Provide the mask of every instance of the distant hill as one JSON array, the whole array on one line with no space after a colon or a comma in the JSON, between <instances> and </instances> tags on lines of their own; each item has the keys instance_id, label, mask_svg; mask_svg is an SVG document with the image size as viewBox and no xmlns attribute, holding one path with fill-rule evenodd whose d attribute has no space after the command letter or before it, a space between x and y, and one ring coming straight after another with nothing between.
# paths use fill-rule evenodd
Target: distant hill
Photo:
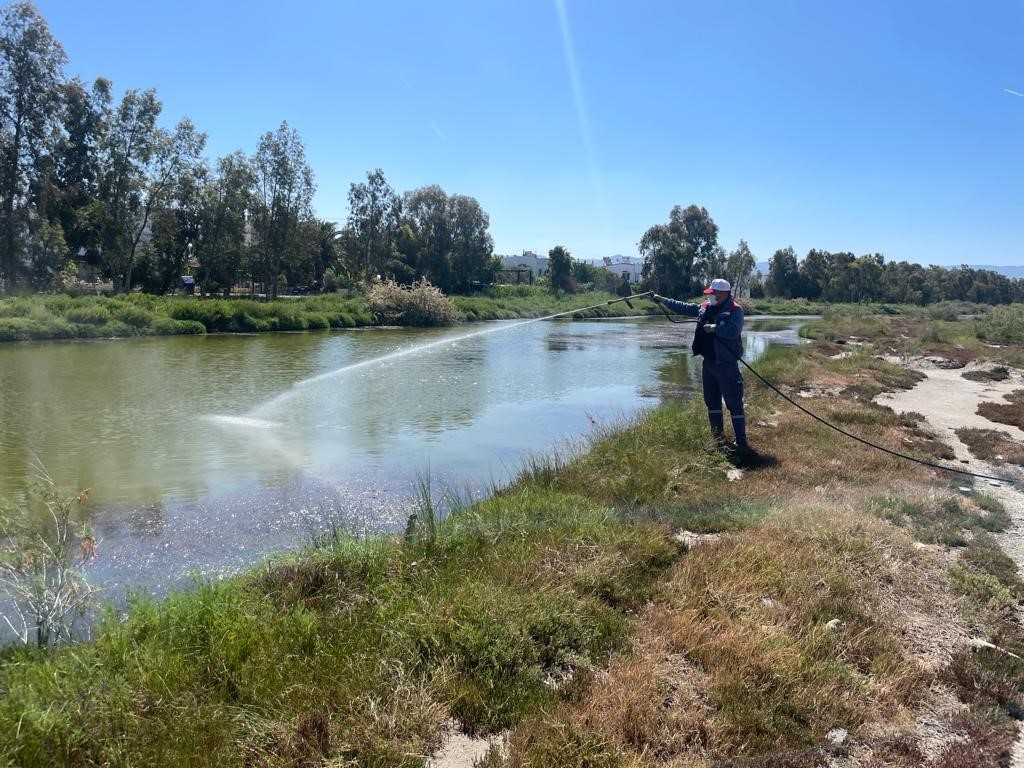
<instances>
[{"instance_id":1,"label":"distant hill","mask_svg":"<svg viewBox=\"0 0 1024 768\"><path fill-rule=\"evenodd\" d=\"M1024 266L973 265L967 265L972 268L982 270L990 270L1011 278L1024 278ZM769 261L756 262L755 269L760 272L766 277L769 270ZM942 265L947 269L952 269L961 265Z\"/></svg>"}]
</instances>

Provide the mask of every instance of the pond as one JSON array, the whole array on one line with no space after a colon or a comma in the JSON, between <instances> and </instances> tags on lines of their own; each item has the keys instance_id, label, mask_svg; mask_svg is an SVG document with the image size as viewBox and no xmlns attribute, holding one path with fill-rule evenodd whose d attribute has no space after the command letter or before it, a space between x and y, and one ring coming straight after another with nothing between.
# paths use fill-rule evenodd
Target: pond
<instances>
[{"instance_id":1,"label":"pond","mask_svg":"<svg viewBox=\"0 0 1024 768\"><path fill-rule=\"evenodd\" d=\"M402 529L424 481L435 490L474 498L510 481L529 459L552 454L667 398L689 398L699 385L699 364L687 350L693 327L646 318L581 322L505 322L440 330L401 329L11 344L0 346L0 498L22 502L38 463L66 490L90 489L87 516L100 544L89 577L109 591L129 586L157 592L194 574L218 575L234 572L276 551L295 547L335 525L357 535ZM745 338L748 360L756 360L770 344L796 344L799 321L771 319L764 331L751 319Z\"/></svg>"}]
</instances>

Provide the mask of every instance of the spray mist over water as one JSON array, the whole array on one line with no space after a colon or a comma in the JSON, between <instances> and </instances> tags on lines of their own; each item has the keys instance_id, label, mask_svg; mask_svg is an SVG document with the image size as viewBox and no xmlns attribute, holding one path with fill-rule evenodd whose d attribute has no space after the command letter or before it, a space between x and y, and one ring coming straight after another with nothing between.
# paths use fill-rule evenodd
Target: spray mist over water
<instances>
[{"instance_id":1,"label":"spray mist over water","mask_svg":"<svg viewBox=\"0 0 1024 768\"><path fill-rule=\"evenodd\" d=\"M356 369L372 367L402 357L432 350L472 338L523 326L594 308L601 305L579 309L575 309L505 325L485 329L402 348L387 354L355 363L296 382L291 388L253 409L243 420L248 419L258 423L267 423L264 417L301 394L303 389L313 384L343 376Z\"/></svg>"},{"instance_id":2,"label":"spray mist over water","mask_svg":"<svg viewBox=\"0 0 1024 768\"><path fill-rule=\"evenodd\" d=\"M311 385L345 375L354 370L372 367L395 359L436 349L475 337L512 329L604 306L608 303L604 302L589 307L577 308L541 317L471 332L399 349L393 352L370 359L347 365L337 369L304 379L294 384L287 390L254 408L246 415L241 416L223 415L210 415L205 418L215 423L237 427L260 429L270 429L279 425L275 422L267 419L267 415L301 395L305 389Z\"/></svg>"}]
</instances>

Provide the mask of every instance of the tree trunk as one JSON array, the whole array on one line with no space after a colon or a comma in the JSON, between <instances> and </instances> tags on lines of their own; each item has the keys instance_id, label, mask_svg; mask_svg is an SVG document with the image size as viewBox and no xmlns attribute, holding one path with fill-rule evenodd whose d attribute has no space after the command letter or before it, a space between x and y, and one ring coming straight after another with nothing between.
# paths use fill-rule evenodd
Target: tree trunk
<instances>
[{"instance_id":1,"label":"tree trunk","mask_svg":"<svg viewBox=\"0 0 1024 768\"><path fill-rule=\"evenodd\" d=\"M4 272L8 292L13 292L17 284L18 262L18 256L16 252L16 227L14 217L15 202L17 195L18 165L18 158L20 154L21 132L21 126L19 121L15 126L13 139L9 174L5 184L7 193L7 197L5 201L4 220L5 229L4 238L4 246L5 252L1 263L7 263Z\"/></svg>"}]
</instances>

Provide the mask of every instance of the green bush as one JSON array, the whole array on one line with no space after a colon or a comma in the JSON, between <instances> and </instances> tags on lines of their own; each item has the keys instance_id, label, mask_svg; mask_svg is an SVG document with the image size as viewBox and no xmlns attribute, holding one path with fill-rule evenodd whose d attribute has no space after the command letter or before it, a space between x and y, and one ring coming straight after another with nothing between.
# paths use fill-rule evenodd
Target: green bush
<instances>
[{"instance_id":1,"label":"green bush","mask_svg":"<svg viewBox=\"0 0 1024 768\"><path fill-rule=\"evenodd\" d=\"M88 306L77 306L69 308L64 317L70 322L75 323L89 325L104 325L110 322L112 318L110 313L105 307L96 305Z\"/></svg>"},{"instance_id":2,"label":"green bush","mask_svg":"<svg viewBox=\"0 0 1024 768\"><path fill-rule=\"evenodd\" d=\"M1024 305L1020 304L1012 304L1014 305L994 307L988 317L975 321L975 335L980 339L993 342L1006 343L1012 343L1024 341Z\"/></svg>"},{"instance_id":3,"label":"green bush","mask_svg":"<svg viewBox=\"0 0 1024 768\"><path fill-rule=\"evenodd\" d=\"M32 331L34 324L27 318L15 316L9 316L7 317L0 317L0 341L23 341L33 338Z\"/></svg>"},{"instance_id":4,"label":"green bush","mask_svg":"<svg viewBox=\"0 0 1024 768\"><path fill-rule=\"evenodd\" d=\"M117 320L131 327L138 329L146 328L152 325L154 320L154 316L151 312L144 308L133 304L119 303L112 308L111 315Z\"/></svg>"},{"instance_id":5,"label":"green bush","mask_svg":"<svg viewBox=\"0 0 1024 768\"><path fill-rule=\"evenodd\" d=\"M317 313L306 313L304 317L306 328L310 330L321 329L327 329L331 327L331 324L329 320L325 315Z\"/></svg>"}]
</instances>

